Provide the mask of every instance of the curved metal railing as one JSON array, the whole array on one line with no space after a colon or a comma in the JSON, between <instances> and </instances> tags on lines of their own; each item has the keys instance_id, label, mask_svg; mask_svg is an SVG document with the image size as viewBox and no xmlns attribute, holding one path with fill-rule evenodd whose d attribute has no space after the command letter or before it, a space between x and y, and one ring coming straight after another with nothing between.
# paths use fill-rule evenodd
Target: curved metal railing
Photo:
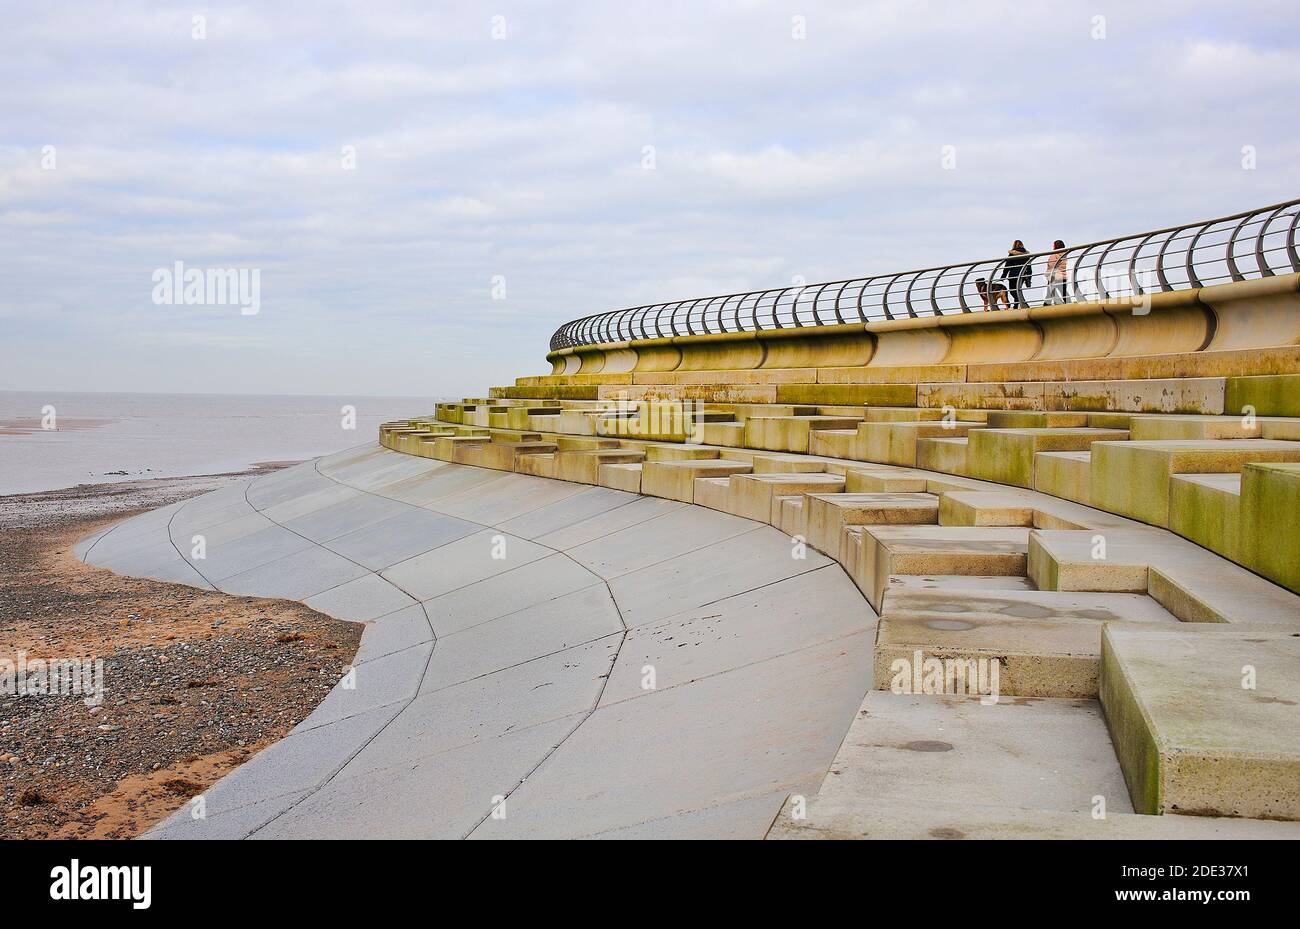
<instances>
[{"instance_id":1,"label":"curved metal railing","mask_svg":"<svg viewBox=\"0 0 1300 929\"><path fill-rule=\"evenodd\" d=\"M1293 200L1229 216L1049 251L817 284L798 281L787 287L633 307L591 315L565 323L552 335L550 350L628 340L853 323L976 312L996 308L1125 298L1300 271L1296 232L1300 219L1300 200Z\"/></svg>"}]
</instances>

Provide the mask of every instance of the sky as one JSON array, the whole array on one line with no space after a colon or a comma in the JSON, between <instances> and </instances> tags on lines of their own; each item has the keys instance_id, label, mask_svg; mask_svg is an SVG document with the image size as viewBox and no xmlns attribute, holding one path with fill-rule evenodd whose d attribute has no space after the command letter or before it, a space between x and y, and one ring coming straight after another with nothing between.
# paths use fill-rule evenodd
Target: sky
<instances>
[{"instance_id":1,"label":"sky","mask_svg":"<svg viewBox=\"0 0 1300 929\"><path fill-rule=\"evenodd\" d=\"M1287 2L1015 2L761 2L757 0L497 2L42 3L0 2L0 389L462 396L550 370L544 359L552 330L579 315L645 303L871 274L1000 255L1016 237L1035 250L1218 216L1300 196L1300 5ZM163 287L181 269L235 269L257 284L256 313L247 289L188 303Z\"/></svg>"}]
</instances>

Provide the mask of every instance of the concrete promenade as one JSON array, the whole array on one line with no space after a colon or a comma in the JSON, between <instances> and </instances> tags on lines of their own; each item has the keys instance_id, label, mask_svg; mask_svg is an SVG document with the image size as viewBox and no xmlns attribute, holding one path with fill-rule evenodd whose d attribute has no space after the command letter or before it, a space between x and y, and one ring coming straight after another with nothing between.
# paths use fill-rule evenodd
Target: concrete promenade
<instances>
[{"instance_id":1,"label":"concrete promenade","mask_svg":"<svg viewBox=\"0 0 1300 929\"><path fill-rule=\"evenodd\" d=\"M814 551L794 559L789 539L770 527L698 507L611 490L418 459L369 445L125 521L78 547L86 561L120 571L237 593L294 598L332 615L368 623L355 669L355 688L342 683L289 736L207 791L205 820L192 819L188 804L150 833L155 838L328 837L762 837L790 792L815 792L870 685L875 616L837 564ZM195 536L204 536L206 558L190 559ZM652 668L654 689L642 687Z\"/></svg>"}]
</instances>

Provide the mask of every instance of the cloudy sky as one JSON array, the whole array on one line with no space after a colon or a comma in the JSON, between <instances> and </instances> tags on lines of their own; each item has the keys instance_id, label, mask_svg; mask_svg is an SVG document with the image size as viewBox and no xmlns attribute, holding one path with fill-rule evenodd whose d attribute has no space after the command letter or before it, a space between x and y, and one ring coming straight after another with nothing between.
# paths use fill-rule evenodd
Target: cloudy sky
<instances>
[{"instance_id":1,"label":"cloudy sky","mask_svg":"<svg viewBox=\"0 0 1300 929\"><path fill-rule=\"evenodd\" d=\"M577 315L646 302L896 270L1001 254L1014 237L1037 249L1218 215L1300 196L1300 8L1291 0L1004 3L987 0L852 2L633 2L526 2L40 3L0 1L0 389L439 395L476 393L545 370L546 343L555 326ZM261 310L155 303L154 273L182 261L186 267L257 270ZM944 170L944 146L954 146L956 169ZM1246 145L1257 152L1253 171L1241 165Z\"/></svg>"}]
</instances>

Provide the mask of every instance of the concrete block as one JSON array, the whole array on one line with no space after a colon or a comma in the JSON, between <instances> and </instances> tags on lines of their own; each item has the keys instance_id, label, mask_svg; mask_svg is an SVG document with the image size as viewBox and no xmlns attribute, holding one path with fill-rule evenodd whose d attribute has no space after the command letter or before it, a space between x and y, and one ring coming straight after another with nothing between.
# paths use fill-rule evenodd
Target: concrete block
<instances>
[{"instance_id":1,"label":"concrete block","mask_svg":"<svg viewBox=\"0 0 1300 929\"><path fill-rule=\"evenodd\" d=\"M597 471L597 485L632 493L641 493L642 463L607 464L601 463Z\"/></svg>"},{"instance_id":2,"label":"concrete block","mask_svg":"<svg viewBox=\"0 0 1300 929\"><path fill-rule=\"evenodd\" d=\"M1033 527L1035 510L1032 501L1025 496L991 491L961 491L942 494L939 499L939 520L940 525L969 526Z\"/></svg>"},{"instance_id":3,"label":"concrete block","mask_svg":"<svg viewBox=\"0 0 1300 929\"><path fill-rule=\"evenodd\" d=\"M791 417L776 416L770 417L750 416L745 421L744 446L753 449L807 454L809 450L810 433L815 430L835 430L855 428L859 420L844 417L807 416Z\"/></svg>"},{"instance_id":4,"label":"concrete block","mask_svg":"<svg viewBox=\"0 0 1300 929\"><path fill-rule=\"evenodd\" d=\"M895 574L1025 575L1030 531L1022 529L925 526L869 526L863 530L861 550L854 579L872 606L879 610L889 577Z\"/></svg>"},{"instance_id":5,"label":"concrete block","mask_svg":"<svg viewBox=\"0 0 1300 929\"><path fill-rule=\"evenodd\" d=\"M694 505L705 507L727 513L730 499L730 478L696 478L694 489Z\"/></svg>"},{"instance_id":6,"label":"concrete block","mask_svg":"<svg viewBox=\"0 0 1300 929\"><path fill-rule=\"evenodd\" d=\"M852 525L906 525L929 524L936 522L939 509L939 498L923 493L903 494L881 493L809 493L804 498L808 542L815 548L842 563L843 554L840 549L844 527Z\"/></svg>"},{"instance_id":7,"label":"concrete block","mask_svg":"<svg viewBox=\"0 0 1300 929\"><path fill-rule=\"evenodd\" d=\"M926 659L936 658L955 667L964 662L998 662L996 693L1002 696L1087 698L1097 696L1102 624L1107 623L1149 623L1176 627L1178 620L1145 595L973 589L908 590L890 589L884 598L875 654L875 681L878 689L889 689L895 660L914 665L917 651ZM972 693L949 680L945 693ZM991 669L983 677L991 682Z\"/></svg>"},{"instance_id":8,"label":"concrete block","mask_svg":"<svg viewBox=\"0 0 1300 929\"><path fill-rule=\"evenodd\" d=\"M925 493L928 488L928 480L924 475L914 472L849 468L845 472L845 492L856 493Z\"/></svg>"},{"instance_id":9,"label":"concrete block","mask_svg":"<svg viewBox=\"0 0 1300 929\"><path fill-rule=\"evenodd\" d=\"M986 421L988 427L998 429L1055 428L1074 428L1094 425L1088 421L1088 414L1081 412L1043 411L998 411L989 411Z\"/></svg>"},{"instance_id":10,"label":"concrete block","mask_svg":"<svg viewBox=\"0 0 1300 929\"><path fill-rule=\"evenodd\" d=\"M1178 439L1243 439L1260 438L1262 434L1262 423L1258 418L1239 416L1216 416L1187 415L1183 416L1143 416L1133 418L1129 427L1130 438L1135 441Z\"/></svg>"},{"instance_id":11,"label":"concrete block","mask_svg":"<svg viewBox=\"0 0 1300 929\"><path fill-rule=\"evenodd\" d=\"M1300 592L1300 464L1251 464L1244 465L1241 477L1240 496L1240 531L1237 560L1252 570L1295 592Z\"/></svg>"},{"instance_id":12,"label":"concrete block","mask_svg":"<svg viewBox=\"0 0 1300 929\"><path fill-rule=\"evenodd\" d=\"M1269 462L1300 461L1300 443L1259 439L1237 440L1168 440L1144 442L1101 442L1092 447L1090 490L1092 505L1157 526L1167 526L1169 519L1170 476L1174 474L1195 473L1239 473L1246 462Z\"/></svg>"},{"instance_id":13,"label":"concrete block","mask_svg":"<svg viewBox=\"0 0 1300 929\"><path fill-rule=\"evenodd\" d=\"M965 423L954 421L906 422L863 423L858 428L859 439L857 449L863 460L909 467L917 467L917 443L919 439L936 438L964 438L977 424Z\"/></svg>"},{"instance_id":14,"label":"concrete block","mask_svg":"<svg viewBox=\"0 0 1300 929\"><path fill-rule=\"evenodd\" d=\"M1169 528L1180 535L1230 559L1237 560L1240 497L1242 474L1196 474L1192 475L1172 475L1170 483L1170 515Z\"/></svg>"},{"instance_id":15,"label":"concrete block","mask_svg":"<svg viewBox=\"0 0 1300 929\"><path fill-rule=\"evenodd\" d=\"M705 444L726 447L742 447L744 443L744 422L720 422L718 423L706 423L702 425L702 438Z\"/></svg>"},{"instance_id":16,"label":"concrete block","mask_svg":"<svg viewBox=\"0 0 1300 929\"><path fill-rule=\"evenodd\" d=\"M857 430L817 430L810 433L809 453L813 455L828 457L851 459L858 459L857 444Z\"/></svg>"},{"instance_id":17,"label":"concrete block","mask_svg":"<svg viewBox=\"0 0 1300 929\"><path fill-rule=\"evenodd\" d=\"M1045 384L1044 409L1065 410L1206 414L1222 414L1225 410L1225 380L1221 378L1180 378L1168 380L1153 379L1112 381L1077 381Z\"/></svg>"},{"instance_id":18,"label":"concrete block","mask_svg":"<svg viewBox=\"0 0 1300 929\"><path fill-rule=\"evenodd\" d=\"M1234 415L1244 415L1249 411L1258 416L1300 416L1300 374L1288 373L1275 375L1232 377L1227 379L1225 405L1222 411Z\"/></svg>"},{"instance_id":19,"label":"concrete block","mask_svg":"<svg viewBox=\"0 0 1300 929\"><path fill-rule=\"evenodd\" d=\"M1043 410L1044 385L1040 383L998 383L986 382L961 384L919 384L917 392L917 406L940 409L947 407L954 409L1014 410Z\"/></svg>"},{"instance_id":20,"label":"concrete block","mask_svg":"<svg viewBox=\"0 0 1300 929\"><path fill-rule=\"evenodd\" d=\"M1091 453L1087 451L1071 452L1040 452L1035 454L1034 469L1034 490L1085 505L1089 504L1089 487L1091 467Z\"/></svg>"},{"instance_id":21,"label":"concrete block","mask_svg":"<svg viewBox=\"0 0 1300 929\"><path fill-rule=\"evenodd\" d=\"M1051 429L979 429L970 434L967 455L967 473L974 478L1027 488L1034 487L1035 455L1040 452L1088 450L1094 442L1125 440L1129 434L1121 430L1085 428Z\"/></svg>"},{"instance_id":22,"label":"concrete block","mask_svg":"<svg viewBox=\"0 0 1300 929\"><path fill-rule=\"evenodd\" d=\"M837 493L843 489L845 480L842 476L822 473L807 474L736 474L731 479L729 512L764 523L770 522L773 498L777 496L808 493Z\"/></svg>"},{"instance_id":23,"label":"concrete block","mask_svg":"<svg viewBox=\"0 0 1300 929\"><path fill-rule=\"evenodd\" d=\"M643 494L689 503L693 503L694 483L697 478L725 476L748 473L753 469L748 463L722 460L689 460L685 461L648 461L643 464L641 490Z\"/></svg>"},{"instance_id":24,"label":"concrete block","mask_svg":"<svg viewBox=\"0 0 1300 929\"><path fill-rule=\"evenodd\" d=\"M1148 539L1140 534L1093 531L1062 531L1036 530L1030 534L1028 554L1028 576L1041 590L1130 592L1145 593L1148 589Z\"/></svg>"},{"instance_id":25,"label":"concrete block","mask_svg":"<svg viewBox=\"0 0 1300 929\"><path fill-rule=\"evenodd\" d=\"M929 438L919 439L916 444L916 466L920 469L950 474L967 475L967 464L969 449L969 438Z\"/></svg>"},{"instance_id":26,"label":"concrete block","mask_svg":"<svg viewBox=\"0 0 1300 929\"><path fill-rule=\"evenodd\" d=\"M799 537L807 539L805 498L801 496L782 496L773 501L777 511L773 525L786 535L792 538Z\"/></svg>"},{"instance_id":27,"label":"concrete block","mask_svg":"<svg viewBox=\"0 0 1300 929\"><path fill-rule=\"evenodd\" d=\"M628 464L639 463L646 457L642 451L630 449L595 449L589 450L563 451L556 454L561 479L578 483L596 484L599 466L610 464Z\"/></svg>"},{"instance_id":28,"label":"concrete block","mask_svg":"<svg viewBox=\"0 0 1300 929\"><path fill-rule=\"evenodd\" d=\"M1300 818L1300 682L1293 671L1300 659L1300 638L1286 634L1244 630L1231 626L1184 626L1174 629L1107 628L1104 632L1100 699L1135 809L1150 814L1169 813L1293 820Z\"/></svg>"}]
</instances>

